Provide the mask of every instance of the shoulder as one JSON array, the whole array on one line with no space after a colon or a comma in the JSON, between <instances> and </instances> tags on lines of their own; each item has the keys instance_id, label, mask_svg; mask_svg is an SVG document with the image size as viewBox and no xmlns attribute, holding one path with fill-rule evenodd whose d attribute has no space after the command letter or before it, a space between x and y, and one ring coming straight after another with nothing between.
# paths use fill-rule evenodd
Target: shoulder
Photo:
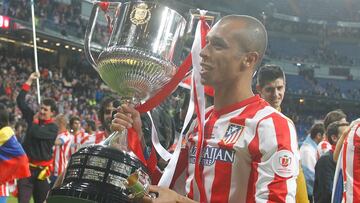
<instances>
[{"instance_id":1,"label":"shoulder","mask_svg":"<svg viewBox=\"0 0 360 203\"><path fill-rule=\"evenodd\" d=\"M278 132L290 131L294 131L295 130L295 126L292 120L280 112L269 106L268 106L260 111L259 110L259 115L260 116L256 117L256 121L259 128L271 129L275 129Z\"/></svg>"}]
</instances>

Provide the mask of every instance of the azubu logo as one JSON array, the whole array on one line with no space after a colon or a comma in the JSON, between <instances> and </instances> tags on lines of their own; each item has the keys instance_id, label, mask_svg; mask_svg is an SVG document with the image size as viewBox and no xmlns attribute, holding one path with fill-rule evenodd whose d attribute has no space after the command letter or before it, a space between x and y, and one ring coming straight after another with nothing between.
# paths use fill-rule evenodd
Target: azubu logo
<instances>
[{"instance_id":1,"label":"azubu logo","mask_svg":"<svg viewBox=\"0 0 360 203\"><path fill-rule=\"evenodd\" d=\"M233 150L224 149L212 147L205 147L203 150L201 161L200 161L202 165L207 166L213 165L215 161L215 160L220 161L233 163L234 161L234 157L235 151ZM196 149L198 149L194 146L192 146L190 150L189 158L189 162L192 164L194 164L196 159Z\"/></svg>"}]
</instances>

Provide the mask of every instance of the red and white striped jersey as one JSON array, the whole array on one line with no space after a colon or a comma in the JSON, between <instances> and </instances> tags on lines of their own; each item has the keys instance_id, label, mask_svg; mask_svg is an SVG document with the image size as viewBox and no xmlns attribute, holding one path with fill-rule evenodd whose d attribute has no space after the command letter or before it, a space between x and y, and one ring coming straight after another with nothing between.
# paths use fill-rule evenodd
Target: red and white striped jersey
<instances>
[{"instance_id":1,"label":"red and white striped jersey","mask_svg":"<svg viewBox=\"0 0 360 203\"><path fill-rule=\"evenodd\" d=\"M9 196L10 195L8 183L3 183L5 184L1 184L0 187L0 197L5 196Z\"/></svg>"},{"instance_id":2,"label":"red and white striped jersey","mask_svg":"<svg viewBox=\"0 0 360 203\"><path fill-rule=\"evenodd\" d=\"M71 151L71 155L75 153L75 152L79 150L84 142L84 139L85 141L87 136L88 138L88 133L85 132L84 129L81 129L80 131L75 134L71 134L72 136Z\"/></svg>"},{"instance_id":3,"label":"red and white striped jersey","mask_svg":"<svg viewBox=\"0 0 360 203\"><path fill-rule=\"evenodd\" d=\"M106 136L105 138L105 131L98 131L90 135L89 133L88 136L84 137L82 141L81 140L82 147L83 147L94 144L98 144L105 140Z\"/></svg>"},{"instance_id":4,"label":"red and white striped jersey","mask_svg":"<svg viewBox=\"0 0 360 203\"><path fill-rule=\"evenodd\" d=\"M188 152L186 162L187 160L185 190L188 197L201 202L225 202L236 203L269 202L295 202L296 184L296 179L298 174L299 156L296 131L293 122L275 109L269 106L267 102L257 95L240 102L232 105L220 110L210 110L206 115L206 122L204 132L205 139L202 154L201 164L203 188L198 189L194 176L195 170L196 145L198 140L197 127L190 131L187 137L188 141L186 145L187 150L181 152ZM200 198L201 194L207 195L205 200ZM183 164L180 157L179 164Z\"/></svg>"},{"instance_id":5,"label":"red and white striped jersey","mask_svg":"<svg viewBox=\"0 0 360 203\"><path fill-rule=\"evenodd\" d=\"M347 137L344 142L342 154L342 157L338 157L342 159L342 166L344 185L344 189L343 198L345 203L356 203L360 202L360 123L356 123L351 129Z\"/></svg>"},{"instance_id":6,"label":"red and white striped jersey","mask_svg":"<svg viewBox=\"0 0 360 203\"><path fill-rule=\"evenodd\" d=\"M317 147L318 157L320 157L332 149L332 145L326 140L328 139L321 141L318 145Z\"/></svg>"},{"instance_id":7,"label":"red and white striped jersey","mask_svg":"<svg viewBox=\"0 0 360 203\"><path fill-rule=\"evenodd\" d=\"M66 131L59 134L58 133L57 139L61 139L63 144L61 145L55 145L54 148L53 158L54 162L54 176L59 176L65 169L67 165L67 163L70 158L70 149L72 141L72 137L68 131Z\"/></svg>"}]
</instances>

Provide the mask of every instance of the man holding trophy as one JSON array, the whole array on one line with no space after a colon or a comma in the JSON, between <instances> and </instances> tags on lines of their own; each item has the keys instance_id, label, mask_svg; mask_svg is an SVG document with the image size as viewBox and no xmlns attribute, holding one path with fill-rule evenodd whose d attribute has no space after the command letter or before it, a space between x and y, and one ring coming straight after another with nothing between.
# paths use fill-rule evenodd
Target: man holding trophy
<instances>
[{"instance_id":1,"label":"man holding trophy","mask_svg":"<svg viewBox=\"0 0 360 203\"><path fill-rule=\"evenodd\" d=\"M298 173L299 154L297 148L297 140L296 131L292 121L274 109L266 102L257 95L253 94L251 87L252 77L261 61L267 47L267 34L265 28L260 21L248 16L231 15L223 17L210 31L207 36L206 45L201 52L201 83L213 87L215 91L214 100L214 106L207 112L204 135L205 139L201 154L200 168L201 170L200 181L196 180L196 176L194 160L198 135L195 123L186 136L186 143L182 147L181 156L186 157L185 161L179 161L177 169L183 168L186 180L178 180L174 177L173 182L181 181L186 193L181 195L170 189L156 186L150 186L150 192L158 194L156 198L144 197L142 202L192 202L196 201L203 202L295 202L296 180ZM111 129L120 131L129 128L134 128L138 135L142 137L140 113L130 105L124 104L118 108Z\"/></svg>"},{"instance_id":2,"label":"man holding trophy","mask_svg":"<svg viewBox=\"0 0 360 203\"><path fill-rule=\"evenodd\" d=\"M85 54L106 84L122 97L122 105L118 107L111 127L115 132L106 139L103 144L86 147L81 149L71 157L61 185L54 188L49 195L48 202L131 202L135 199L145 202L257 202L295 202L296 181L299 158L295 128L292 121L274 109L258 95L254 95L251 88L252 76L261 62L267 46L267 33L261 22L252 17L232 15L222 18L208 33L205 46L201 52L201 83L213 87L215 91L214 106L208 109L203 133L195 120L183 141L179 139L175 152L180 152L173 178L163 177L160 182L167 178L167 183L180 188L179 193L165 187L149 186L151 177L154 185L159 177L155 177L157 169L154 165L157 157L155 151L162 157L170 157L161 145L153 129L151 135L153 146L149 157L144 156L144 136L140 114L147 112L163 100L165 92L171 92L184 76L191 64L189 56L176 71L175 59L181 55L181 39L183 38L186 22L182 16L174 10L151 1L130 1L125 3L115 2L95 2L85 37ZM111 35L107 46L96 59L91 55L90 44L97 15L101 10L105 13Z\"/></svg>"}]
</instances>

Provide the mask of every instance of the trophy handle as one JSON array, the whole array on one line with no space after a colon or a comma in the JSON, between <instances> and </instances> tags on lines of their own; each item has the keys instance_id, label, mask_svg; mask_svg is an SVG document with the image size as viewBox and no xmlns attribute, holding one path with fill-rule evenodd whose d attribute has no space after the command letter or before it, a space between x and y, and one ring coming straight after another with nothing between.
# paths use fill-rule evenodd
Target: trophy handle
<instances>
[{"instance_id":1,"label":"trophy handle","mask_svg":"<svg viewBox=\"0 0 360 203\"><path fill-rule=\"evenodd\" d=\"M91 41L93 33L95 26L98 13L99 9L99 2L94 2L94 6L91 13L86 30L85 36L85 40L84 45L85 55L87 59L88 60L95 70L97 70L97 65L91 52Z\"/></svg>"},{"instance_id":2,"label":"trophy handle","mask_svg":"<svg viewBox=\"0 0 360 203\"><path fill-rule=\"evenodd\" d=\"M91 42L96 23L98 15L100 9L104 11L106 16L105 17L108 22L107 21L108 26L108 30L111 34L113 27L114 19L116 19L117 12L115 12L114 16L110 17L106 15L110 9L111 6L112 8L114 4L118 9L121 5L121 2L110 2L94 1L94 6L91 12L87 26L85 34L85 38L84 45L85 55L87 59L93 67L97 70L97 64L91 52Z\"/></svg>"},{"instance_id":3,"label":"trophy handle","mask_svg":"<svg viewBox=\"0 0 360 203\"><path fill-rule=\"evenodd\" d=\"M127 129L125 129L121 131L115 131L111 134L110 135L103 143L103 145L108 146L112 148L116 148L117 149L125 152L129 152L128 145L127 135L128 133Z\"/></svg>"}]
</instances>

